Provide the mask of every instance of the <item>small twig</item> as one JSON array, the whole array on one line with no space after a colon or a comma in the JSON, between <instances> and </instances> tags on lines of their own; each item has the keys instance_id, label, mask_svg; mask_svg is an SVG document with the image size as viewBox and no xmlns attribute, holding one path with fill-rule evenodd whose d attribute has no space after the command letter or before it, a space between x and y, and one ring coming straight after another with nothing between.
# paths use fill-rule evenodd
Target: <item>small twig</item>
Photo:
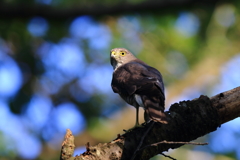
<instances>
[{"instance_id":1,"label":"small twig","mask_svg":"<svg viewBox=\"0 0 240 160\"><path fill-rule=\"evenodd\" d=\"M88 141L85 145L87 153L88 152L90 152L90 148L88 147L90 147L90 143Z\"/></svg>"},{"instance_id":2,"label":"small twig","mask_svg":"<svg viewBox=\"0 0 240 160\"><path fill-rule=\"evenodd\" d=\"M140 142L132 157L131 160L133 160L135 158L136 154L139 150L143 142L143 141L145 138L147 134L150 130L155 122L153 120L151 124L149 127L145 133L144 133L143 137L142 137Z\"/></svg>"},{"instance_id":3,"label":"small twig","mask_svg":"<svg viewBox=\"0 0 240 160\"><path fill-rule=\"evenodd\" d=\"M169 141L169 142L165 140L160 142L155 143L145 146L140 149L138 148L139 149L134 152L136 152L144 149L148 147L157 146L159 144L165 143L166 144L185 144L200 145L206 145L209 143L205 143L191 142L177 142ZM159 153L162 155L165 157L166 157L173 160L178 160L170 156L163 154L165 153Z\"/></svg>"},{"instance_id":4,"label":"small twig","mask_svg":"<svg viewBox=\"0 0 240 160\"><path fill-rule=\"evenodd\" d=\"M85 144L86 150L84 153L82 153L83 156L90 155L91 154L90 150L89 146L90 148L90 143L88 142Z\"/></svg>"},{"instance_id":5,"label":"small twig","mask_svg":"<svg viewBox=\"0 0 240 160\"><path fill-rule=\"evenodd\" d=\"M166 157L173 160L178 160L170 156L163 154L165 153L159 153L162 155L165 157Z\"/></svg>"},{"instance_id":6,"label":"small twig","mask_svg":"<svg viewBox=\"0 0 240 160\"><path fill-rule=\"evenodd\" d=\"M200 145L208 145L208 143L204 143L192 142L180 142L168 141L164 140L164 141L159 142L148 145L145 146L138 150L142 150L148 147L154 146L158 146L156 145L164 143L167 144L185 144Z\"/></svg>"}]
</instances>

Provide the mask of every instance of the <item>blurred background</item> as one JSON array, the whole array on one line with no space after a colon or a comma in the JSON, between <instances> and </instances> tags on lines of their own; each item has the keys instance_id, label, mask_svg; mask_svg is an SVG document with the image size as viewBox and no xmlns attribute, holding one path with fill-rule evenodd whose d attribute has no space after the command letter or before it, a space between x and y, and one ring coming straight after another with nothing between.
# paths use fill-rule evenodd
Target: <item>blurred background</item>
<instances>
[{"instance_id":1,"label":"blurred background","mask_svg":"<svg viewBox=\"0 0 240 160\"><path fill-rule=\"evenodd\" d=\"M122 134L124 129L130 129L135 124L135 109L124 102L110 87L113 69L109 62L109 52L112 48L121 47L127 48L142 60L161 71L163 76L166 89L166 109L175 102L197 98L202 94L210 97L221 92L232 89L240 85L240 1L236 0L223 1L213 0L199 2L191 0L178 1L134 0L125 1L89 0L1 0L0 5L0 160L25 159L52 160L59 159L61 144L67 128L71 129L75 137L76 150L74 155L83 153L85 149L84 145L88 142L92 145L113 140L118 134ZM209 142L209 146L196 146L186 145L178 149L164 153L181 160L229 160L240 159L240 119L238 118L223 125L218 130L197 140L203 142ZM162 160L169 159L162 156L155 156L150 160ZM143 113L141 109L141 122L143 122Z\"/></svg>"}]
</instances>

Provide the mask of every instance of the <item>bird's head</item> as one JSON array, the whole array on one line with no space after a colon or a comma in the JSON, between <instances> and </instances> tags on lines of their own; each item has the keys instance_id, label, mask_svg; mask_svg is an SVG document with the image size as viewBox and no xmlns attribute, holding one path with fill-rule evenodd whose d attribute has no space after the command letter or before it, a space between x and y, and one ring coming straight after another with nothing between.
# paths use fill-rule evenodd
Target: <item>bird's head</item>
<instances>
[{"instance_id":1,"label":"bird's head","mask_svg":"<svg viewBox=\"0 0 240 160\"><path fill-rule=\"evenodd\" d=\"M124 48L115 48L110 51L110 56L111 64L113 67L115 71L119 66L120 66L129 62L136 59L136 58L131 52Z\"/></svg>"}]
</instances>

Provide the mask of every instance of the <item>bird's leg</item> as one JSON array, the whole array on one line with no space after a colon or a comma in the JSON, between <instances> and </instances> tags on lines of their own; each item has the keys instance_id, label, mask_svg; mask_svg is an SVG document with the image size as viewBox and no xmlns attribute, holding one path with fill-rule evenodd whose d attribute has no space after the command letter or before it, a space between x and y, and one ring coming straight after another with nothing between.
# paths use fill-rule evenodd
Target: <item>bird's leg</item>
<instances>
[{"instance_id":1,"label":"bird's leg","mask_svg":"<svg viewBox=\"0 0 240 160\"><path fill-rule=\"evenodd\" d=\"M133 128L141 126L139 124L139 106L137 106L136 109L136 120L135 127Z\"/></svg>"}]
</instances>

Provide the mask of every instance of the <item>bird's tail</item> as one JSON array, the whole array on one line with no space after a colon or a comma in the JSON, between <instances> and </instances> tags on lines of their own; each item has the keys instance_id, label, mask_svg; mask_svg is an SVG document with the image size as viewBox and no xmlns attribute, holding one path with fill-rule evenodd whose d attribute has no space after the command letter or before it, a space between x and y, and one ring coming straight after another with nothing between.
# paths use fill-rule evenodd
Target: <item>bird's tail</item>
<instances>
[{"instance_id":1,"label":"bird's tail","mask_svg":"<svg viewBox=\"0 0 240 160\"><path fill-rule=\"evenodd\" d=\"M165 124L167 124L169 119L167 115L164 112L164 103L161 104L163 105L160 105L161 103L154 102L146 97L144 97L144 105L145 111L144 115L145 121L154 120L152 121L159 122Z\"/></svg>"},{"instance_id":2,"label":"bird's tail","mask_svg":"<svg viewBox=\"0 0 240 160\"><path fill-rule=\"evenodd\" d=\"M155 108L149 107L145 110L144 117L145 121L154 120L152 121L159 122L164 124L168 124L168 120L169 120L167 116L163 111L154 109Z\"/></svg>"}]
</instances>

